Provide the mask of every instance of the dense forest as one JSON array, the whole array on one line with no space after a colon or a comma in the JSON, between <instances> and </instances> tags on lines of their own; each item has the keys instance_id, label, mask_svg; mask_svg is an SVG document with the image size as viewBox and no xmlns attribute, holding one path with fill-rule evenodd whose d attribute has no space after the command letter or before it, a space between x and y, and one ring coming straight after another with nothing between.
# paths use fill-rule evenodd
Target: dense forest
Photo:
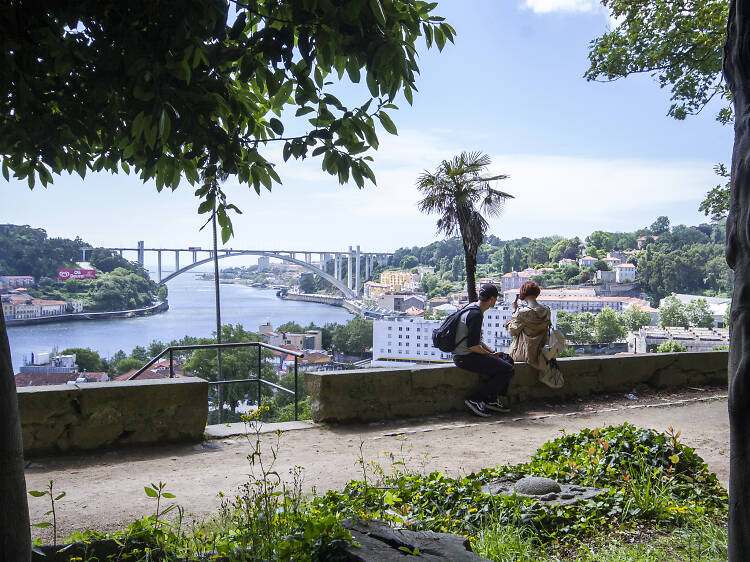
<instances>
[{"instance_id":1,"label":"dense forest","mask_svg":"<svg viewBox=\"0 0 750 562\"><path fill-rule=\"evenodd\" d=\"M659 217L652 225L629 232L612 232L597 230L583 239L554 236L533 239L527 237L504 241L493 235L488 236L478 252L477 277L498 277L503 274L528 268L551 268L534 278L543 287L558 287L564 285L590 284L594 282L596 271L611 269L602 259L608 252L636 249L638 237L646 237L645 249L629 260L636 266L641 289L656 303L671 292L697 294L708 296L723 296L731 294L733 276L724 259L725 220L696 226L672 225L667 217ZM458 289L465 280L463 248L459 237L434 242L424 247L399 248L390 261L392 267L413 268L420 265L435 267L435 274L423 276L421 289L431 296L442 296ZM583 253L599 259L593 266L581 268L577 264L561 266L557 263L563 258L575 259Z\"/></svg>"},{"instance_id":2,"label":"dense forest","mask_svg":"<svg viewBox=\"0 0 750 562\"><path fill-rule=\"evenodd\" d=\"M87 253L87 258L92 268L97 269L97 279L91 280L69 279L61 282L57 278L58 269L78 267L77 263L81 258L81 247L91 247L81 239L49 238L45 230L28 226L0 225L0 275L32 275L37 281L37 287L30 289L29 294L34 297L69 301L78 300L83 301L85 310L94 311L131 309L150 305L156 297L166 298L166 287L159 287L150 279L147 271L138 264L125 259L115 252L104 248L95 248Z\"/></svg>"}]
</instances>

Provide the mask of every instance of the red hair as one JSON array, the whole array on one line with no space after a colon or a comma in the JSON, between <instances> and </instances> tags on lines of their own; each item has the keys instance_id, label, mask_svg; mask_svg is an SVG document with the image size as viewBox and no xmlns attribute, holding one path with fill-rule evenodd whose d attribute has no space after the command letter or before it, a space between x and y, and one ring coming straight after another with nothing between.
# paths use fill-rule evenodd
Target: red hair
<instances>
[{"instance_id":1,"label":"red hair","mask_svg":"<svg viewBox=\"0 0 750 562\"><path fill-rule=\"evenodd\" d=\"M513 304L515 310L518 306L517 303L519 299L524 301L528 296L536 297L540 295L541 291L540 287L536 283L532 281L527 281L522 284Z\"/></svg>"}]
</instances>

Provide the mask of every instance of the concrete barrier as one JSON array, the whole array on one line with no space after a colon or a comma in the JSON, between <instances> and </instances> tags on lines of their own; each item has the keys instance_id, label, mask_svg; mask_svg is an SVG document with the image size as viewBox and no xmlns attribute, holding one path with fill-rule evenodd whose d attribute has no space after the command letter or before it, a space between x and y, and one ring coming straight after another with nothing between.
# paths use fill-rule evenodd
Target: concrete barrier
<instances>
[{"instance_id":1,"label":"concrete barrier","mask_svg":"<svg viewBox=\"0 0 750 562\"><path fill-rule=\"evenodd\" d=\"M479 384L479 376L454 366L400 368L307 373L306 382L311 402L312 421L354 423L432 415L465 409L463 402ZM537 381L537 372L525 363L516 363L516 372L509 389L510 403L566 399L598 393L617 392L631 392L636 385L646 384L657 388L727 384L728 351L714 351L700 353L681 353L596 357L566 358L558 361L565 378L565 385L560 389L554 390Z\"/></svg>"},{"instance_id":2,"label":"concrete barrier","mask_svg":"<svg viewBox=\"0 0 750 562\"><path fill-rule=\"evenodd\" d=\"M206 423L208 407L208 382L198 378L172 379L23 387L17 389L25 456L30 456L74 452L129 445L201 441Z\"/></svg>"}]
</instances>

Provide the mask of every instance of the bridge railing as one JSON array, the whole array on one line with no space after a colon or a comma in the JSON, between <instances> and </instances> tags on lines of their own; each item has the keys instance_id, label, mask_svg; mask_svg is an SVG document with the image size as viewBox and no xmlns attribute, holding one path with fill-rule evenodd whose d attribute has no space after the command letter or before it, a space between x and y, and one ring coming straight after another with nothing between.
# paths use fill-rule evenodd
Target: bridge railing
<instances>
[{"instance_id":1,"label":"bridge railing","mask_svg":"<svg viewBox=\"0 0 750 562\"><path fill-rule=\"evenodd\" d=\"M257 376L245 379L236 379L216 381L208 381L209 385L220 387L221 385L242 383L257 382L257 405L260 409L262 402L262 385L266 385L294 396L294 419L298 421L298 408L299 394L298 389L299 359L304 358L304 353L290 350L261 342L242 342L238 343L206 344L171 346L164 349L141 368L130 376L127 380L135 380L168 353L169 357L170 378L175 378L174 365L174 352L191 351L201 349L228 349L246 347L258 347L258 355ZM267 349L294 356L294 391L261 378L262 360L261 349ZM223 404L219 403L219 422L223 422Z\"/></svg>"}]
</instances>

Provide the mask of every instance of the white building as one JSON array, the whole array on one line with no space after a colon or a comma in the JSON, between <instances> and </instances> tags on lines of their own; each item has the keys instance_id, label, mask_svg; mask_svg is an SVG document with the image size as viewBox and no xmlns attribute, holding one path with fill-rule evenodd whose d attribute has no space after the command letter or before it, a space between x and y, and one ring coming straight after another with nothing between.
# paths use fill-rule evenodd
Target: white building
<instances>
[{"instance_id":1,"label":"white building","mask_svg":"<svg viewBox=\"0 0 750 562\"><path fill-rule=\"evenodd\" d=\"M624 263L616 266L614 268L616 275L616 283L624 283L634 281L636 278L636 267L632 264L628 263Z\"/></svg>"},{"instance_id":2,"label":"white building","mask_svg":"<svg viewBox=\"0 0 750 562\"><path fill-rule=\"evenodd\" d=\"M432 346L432 332L441 325L443 320L428 320L418 317L375 319L373 327L373 366L392 366L396 363L408 364L413 363L433 364L438 363L452 363L452 353L445 353ZM506 320L513 314L509 306L491 308L485 313L481 337L486 344L499 350L506 350L510 344L511 338L504 326ZM556 324L556 316L553 312L553 324Z\"/></svg>"},{"instance_id":3,"label":"white building","mask_svg":"<svg viewBox=\"0 0 750 562\"><path fill-rule=\"evenodd\" d=\"M594 265L594 264L597 260L597 258L589 256L584 256L579 259L579 266L582 267L589 267Z\"/></svg>"},{"instance_id":4,"label":"white building","mask_svg":"<svg viewBox=\"0 0 750 562\"><path fill-rule=\"evenodd\" d=\"M707 297L698 295L680 294L673 293L671 296L675 297L684 305L686 305L692 301L702 299L706 301L709 309L714 319L714 327L719 328L724 328L724 316L728 306L731 302L731 298L727 297ZM664 299L662 299L659 304L660 308L662 306Z\"/></svg>"},{"instance_id":5,"label":"white building","mask_svg":"<svg viewBox=\"0 0 750 562\"><path fill-rule=\"evenodd\" d=\"M532 268L528 268L520 272L514 271L504 274L501 279L501 291L505 292L506 291L520 288L523 283L531 280L532 277L538 275L538 271Z\"/></svg>"},{"instance_id":6,"label":"white building","mask_svg":"<svg viewBox=\"0 0 750 562\"><path fill-rule=\"evenodd\" d=\"M694 327L686 329L681 327L672 327L662 328L655 326L646 326L635 332L627 332L628 351L632 353L647 353L652 351L659 345L668 341L675 341L684 346L688 352L701 352L712 351L716 347L728 346L729 342L729 334L727 328L698 328Z\"/></svg>"},{"instance_id":7,"label":"white building","mask_svg":"<svg viewBox=\"0 0 750 562\"><path fill-rule=\"evenodd\" d=\"M543 289L536 301L551 308L553 312L562 310L571 313L578 313L589 312L595 315L600 314L606 306L617 312L622 312L632 306L636 306L642 310L650 312L652 319L652 323L656 323L658 316L658 310L651 307L648 301L632 297L616 296L596 296L594 288L584 288L580 289L567 289L551 290ZM514 300L517 292L512 290L504 293L505 302L510 305Z\"/></svg>"}]
</instances>

